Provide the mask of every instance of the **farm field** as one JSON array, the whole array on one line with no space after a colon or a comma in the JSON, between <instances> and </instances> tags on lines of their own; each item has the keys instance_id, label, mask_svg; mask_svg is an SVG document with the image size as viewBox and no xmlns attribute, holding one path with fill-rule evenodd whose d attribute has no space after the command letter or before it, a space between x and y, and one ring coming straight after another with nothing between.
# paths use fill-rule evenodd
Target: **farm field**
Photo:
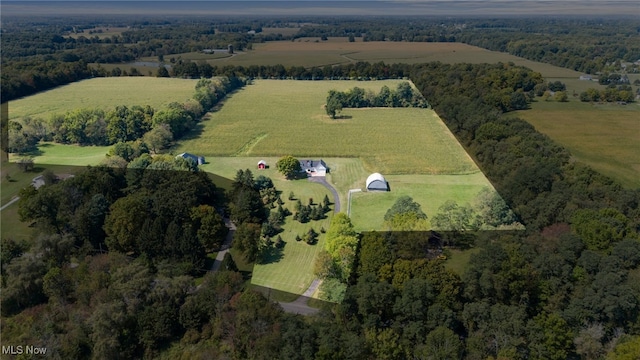
<instances>
[{"instance_id":1,"label":"farm field","mask_svg":"<svg viewBox=\"0 0 640 360\"><path fill-rule=\"evenodd\" d=\"M323 249L325 235L320 233L321 228L328 229L333 212L326 214L328 218L318 221L313 221L303 224L293 220L291 216L287 217L286 222L280 235L286 244L281 251L273 253L264 264L255 264L253 270L251 284L271 288L295 294L302 294L315 278L313 274L313 265L316 254ZM333 203L332 194L322 185L310 182L305 179L288 181L275 169L276 158L231 157L221 158L207 158L207 164L201 165L202 170L212 172L230 179L234 178L238 169L250 169L255 178L261 174L272 179L277 190L281 192L281 197L285 204L283 206L293 212L295 203L299 198L303 204L307 205L310 197L316 203L320 203L326 195ZM296 235L302 236L311 228L320 234L317 245L309 245L302 241L296 243L295 239ZM271 167L264 170L256 169L257 162L263 158ZM291 201L287 198L290 192L294 193L296 200Z\"/></svg>"},{"instance_id":2,"label":"farm field","mask_svg":"<svg viewBox=\"0 0 640 360\"><path fill-rule=\"evenodd\" d=\"M457 174L472 173L479 170L433 110L412 108L392 108L345 109L341 114L344 119L332 120L326 114L323 108L329 89L344 91L356 86L377 92L384 84L394 89L400 80L360 82L356 81L319 81L257 80L226 99L223 107L210 115L208 120L202 122L202 130L190 139L182 141L172 150L176 153L189 152L205 156L279 156L290 154L299 157L361 157L366 171L387 174Z\"/></svg>"},{"instance_id":3,"label":"farm field","mask_svg":"<svg viewBox=\"0 0 640 360\"><path fill-rule=\"evenodd\" d=\"M331 37L326 41L322 41L318 38L300 38L293 41L276 41L254 44L251 50L239 51L232 55L224 53L204 54L197 52L171 54L165 55L165 62L172 58L196 61L205 61L212 65L222 66L227 65L249 66L254 65L273 65L313 67L353 63L361 61L369 62L402 63L410 64L437 61L445 63L483 63L512 62L517 65L525 66L542 74L545 78L564 79L577 79L582 74L576 71L511 55L461 43L392 42L364 42L358 37L355 42L348 42L347 37ZM126 64L99 64L109 71L116 67L129 71L132 66L145 76L156 76L157 66L143 66L134 62ZM142 57L138 61L157 62L157 57ZM295 28L284 28L281 30L299 31ZM90 64L95 68L98 64Z\"/></svg>"},{"instance_id":4,"label":"farm field","mask_svg":"<svg viewBox=\"0 0 640 360\"><path fill-rule=\"evenodd\" d=\"M545 102L534 103L531 110L515 112L515 115L529 122L540 131L567 148L575 159L591 166L596 170L617 180L627 188L640 188L640 105L634 103L624 106L613 104L593 104L573 101L567 103Z\"/></svg>"},{"instance_id":5,"label":"farm field","mask_svg":"<svg viewBox=\"0 0 640 360\"><path fill-rule=\"evenodd\" d=\"M384 42L363 42L358 39L350 44L345 36L316 42L317 38L301 38L294 41L277 41L254 45L252 50L241 52L232 57L216 60L210 63L223 65L227 64L247 66L252 65L272 65L281 64L285 66L303 66L308 67L352 63L360 61L394 63L423 63L435 61L446 63L483 63L510 62L530 68L541 73L545 77L557 77L578 78L580 73L575 71L543 63L536 62L504 53L492 51L461 43Z\"/></svg>"},{"instance_id":6,"label":"farm field","mask_svg":"<svg viewBox=\"0 0 640 360\"><path fill-rule=\"evenodd\" d=\"M157 108L175 101L180 102L190 99L195 91L195 86L198 80L184 79L137 77L110 77L84 80L9 102L9 119L21 118L26 116L37 117L48 119L51 115L61 113L80 108L95 108L110 109L118 105L139 105L143 106L148 105Z\"/></svg>"}]
</instances>

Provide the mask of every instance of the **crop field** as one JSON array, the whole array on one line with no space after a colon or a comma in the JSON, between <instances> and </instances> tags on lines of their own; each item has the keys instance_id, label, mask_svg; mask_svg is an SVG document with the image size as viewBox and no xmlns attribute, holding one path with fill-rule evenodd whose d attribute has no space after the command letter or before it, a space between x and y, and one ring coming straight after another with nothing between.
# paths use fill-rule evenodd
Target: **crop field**
<instances>
[{"instance_id":1,"label":"crop field","mask_svg":"<svg viewBox=\"0 0 640 360\"><path fill-rule=\"evenodd\" d=\"M289 154L299 157L360 157L364 162L365 169L388 174L457 174L476 172L477 167L435 113L429 109L406 108L386 108L346 109L341 113L342 119L332 120L326 114L323 107L328 91L334 89L342 91L357 87L378 91L384 84L394 89L400 81L319 81L315 82L272 80L259 80L237 92L227 99L220 110L210 114L210 118L202 123L203 129L191 139L183 141L173 150L177 153L184 151L206 156L280 156Z\"/></svg>"},{"instance_id":2,"label":"crop field","mask_svg":"<svg viewBox=\"0 0 640 360\"><path fill-rule=\"evenodd\" d=\"M61 113L80 108L95 108L110 109L118 105L149 105L157 109L173 101L182 102L191 98L195 91L195 86L198 80L182 79L139 77L110 77L108 78L95 78L77 82L27 97L9 102L9 119L21 118L26 116L37 117L48 119L51 115Z\"/></svg>"},{"instance_id":3,"label":"crop field","mask_svg":"<svg viewBox=\"0 0 640 360\"><path fill-rule=\"evenodd\" d=\"M412 197L414 201L420 204L422 209L429 218L436 214L439 208L445 201L450 200L456 201L460 206L471 202L484 187L493 188L482 172L473 174L463 175L389 175L385 177L390 186L391 192L362 192L352 194L351 212L350 216L357 231L388 230L383 227L385 213L394 203L398 197L405 195Z\"/></svg>"},{"instance_id":4,"label":"crop field","mask_svg":"<svg viewBox=\"0 0 640 360\"><path fill-rule=\"evenodd\" d=\"M210 62L212 64L228 64L248 66L253 65L272 65L281 64L285 66L303 66L308 67L351 63L360 61L394 63L422 63L436 61L447 63L486 63L509 62L528 67L546 77L555 77L578 78L580 74L575 71L543 63L536 62L504 53L492 51L461 43L386 42L363 42L358 39L354 42L349 42L345 36L340 38L331 38L327 41L319 41L315 38L301 38L294 41L277 41L254 45L252 50L241 52L231 57L221 59Z\"/></svg>"},{"instance_id":5,"label":"crop field","mask_svg":"<svg viewBox=\"0 0 640 360\"><path fill-rule=\"evenodd\" d=\"M169 62L171 58L177 59L196 61L204 61L215 60L232 56L232 54L228 54L225 48L224 51L214 51L214 53L209 54L201 52L196 51L194 52L182 53L167 55L163 58L166 64L170 64ZM138 61L145 62L158 62L158 56L141 57Z\"/></svg>"},{"instance_id":6,"label":"crop field","mask_svg":"<svg viewBox=\"0 0 640 360\"><path fill-rule=\"evenodd\" d=\"M516 115L529 122L535 126L537 130L547 135L568 149L576 160L588 164L596 170L617 180L625 186L631 188L640 188L640 104L634 103L625 106L614 104L594 104L578 102L559 103L551 102L534 103L531 110L517 112Z\"/></svg>"},{"instance_id":7,"label":"crop field","mask_svg":"<svg viewBox=\"0 0 640 360\"><path fill-rule=\"evenodd\" d=\"M280 252L275 253L263 264L254 265L252 276L252 284L296 294L302 294L315 278L313 274L313 267L315 256L324 246L324 234L320 234L318 243L313 245L295 241L296 234L302 236L312 227L319 234L321 228L328 229L332 212L326 214L328 218L318 221L313 221L303 224L293 220L291 216L287 217L286 222L280 235L286 244ZM277 190L281 192L281 197L285 204L282 206L287 208L293 212L295 202L300 199L303 204L307 205L310 197L316 203L320 203L326 195L333 202L330 192L322 185L310 182L305 179L288 181L274 168L277 158L239 157L217 157L215 158L207 158L207 164L201 166L202 170L215 173L230 179L234 178L238 169L250 169L255 177L263 175L272 179ZM256 169L257 162L263 159L270 165L268 169L262 170ZM294 193L296 200L292 201L287 199L290 192Z\"/></svg>"},{"instance_id":8,"label":"crop field","mask_svg":"<svg viewBox=\"0 0 640 360\"><path fill-rule=\"evenodd\" d=\"M326 41L322 41L318 38L300 38L293 41L276 41L254 44L251 50L239 51L232 55L221 52L212 54L205 54L194 52L165 55L165 62L172 58L196 61L205 61L212 65L239 65L243 66L258 65L269 65L300 66L307 67L344 64L362 61L368 62L405 63L411 64L438 61L445 63L483 63L512 62L517 65L525 66L540 73L546 78L556 78L577 79L582 73L544 63L532 61L505 53L488 50L478 47L461 43L392 42L364 42L358 37L355 42L348 42L347 37L331 37ZM155 76L157 71L157 67L136 65L136 63L128 64L99 64L108 70L117 67L127 71L134 66L141 74ZM157 57L142 57L140 61L157 62ZM273 28L273 31L284 30L298 32L298 28ZM98 64L92 64L95 68Z\"/></svg>"}]
</instances>

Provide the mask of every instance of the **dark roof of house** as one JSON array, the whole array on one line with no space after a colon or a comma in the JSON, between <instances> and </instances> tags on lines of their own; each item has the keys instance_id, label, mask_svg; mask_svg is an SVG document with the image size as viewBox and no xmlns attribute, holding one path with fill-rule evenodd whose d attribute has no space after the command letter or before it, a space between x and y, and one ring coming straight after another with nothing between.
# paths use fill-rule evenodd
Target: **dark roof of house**
<instances>
[{"instance_id":1,"label":"dark roof of house","mask_svg":"<svg viewBox=\"0 0 640 360\"><path fill-rule=\"evenodd\" d=\"M306 160L300 160L301 166L304 169L310 168L314 168L319 169L317 168L322 168L326 169L327 168L326 163L322 160L308 160L304 159Z\"/></svg>"}]
</instances>

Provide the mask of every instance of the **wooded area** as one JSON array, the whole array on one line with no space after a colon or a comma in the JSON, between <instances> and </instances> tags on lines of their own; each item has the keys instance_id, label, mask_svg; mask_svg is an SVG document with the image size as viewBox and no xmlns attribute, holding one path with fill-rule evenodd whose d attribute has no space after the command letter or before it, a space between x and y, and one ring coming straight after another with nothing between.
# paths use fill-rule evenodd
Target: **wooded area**
<instances>
[{"instance_id":1,"label":"wooded area","mask_svg":"<svg viewBox=\"0 0 640 360\"><path fill-rule=\"evenodd\" d=\"M476 247L476 251L462 276L444 267L445 260L433 255L440 247L430 232L372 232L354 235L347 217L335 216L336 228L328 229L324 273L337 280L326 284L344 302L324 307L318 314L307 318L285 313L279 305L248 287L244 273L234 271L235 265L207 275L197 287L194 279L205 273L205 251L217 250L225 234L223 214L238 222L235 241L246 259L257 261L264 246L275 246L264 235L276 230L280 211L266 209L278 201L270 182L245 170L238 173L231 190L224 193L191 161L164 156L124 159L126 168L92 167L56 184L51 177L38 191L30 186L20 193L19 217L33 225L35 234L31 244L2 238L2 344L32 344L48 348L52 357L98 359L157 357L264 359L369 359L455 358L480 359L634 359L640 354L640 190L626 188L570 158L569 152L522 120L501 114L528 107L543 79L539 74L512 64L376 64L360 63L317 69L277 66L213 68L212 74L283 78L409 78L481 168L526 230L509 232L450 232L436 235L450 247ZM309 36L368 33L367 38L462 41L499 49L589 72L604 71L618 60L636 61L640 56L630 34L637 34L637 25L629 22L503 19L467 21L465 32L454 19L420 25L389 20L360 23L305 27L299 33ZM52 25L52 37L3 25L2 102L89 76L107 75L89 71L85 64L110 54L116 62L147 55L160 55L160 48L182 44L181 51L236 41L239 48L259 39L259 35L218 33L210 26L178 26L167 30L166 40L154 40L165 33L147 25L111 38L75 40L61 36L72 28ZM144 134L144 126L119 135L127 139ZM159 112L133 110L142 119L154 119ZM198 46L195 37L213 41ZM263 227L271 220L274 230ZM585 45L584 37L596 45Z\"/></svg>"}]
</instances>

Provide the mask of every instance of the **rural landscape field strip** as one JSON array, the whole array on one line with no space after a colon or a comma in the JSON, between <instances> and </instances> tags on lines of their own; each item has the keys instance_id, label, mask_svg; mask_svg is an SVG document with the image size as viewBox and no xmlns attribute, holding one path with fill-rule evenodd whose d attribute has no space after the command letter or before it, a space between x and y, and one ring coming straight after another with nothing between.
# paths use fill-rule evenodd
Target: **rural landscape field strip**
<instances>
[{"instance_id":1,"label":"rural landscape field strip","mask_svg":"<svg viewBox=\"0 0 640 360\"><path fill-rule=\"evenodd\" d=\"M128 106L137 105L143 106L148 105L155 108L160 108L172 102L180 102L190 99L193 95L198 80L186 79L143 77L108 77L84 80L31 96L9 102L9 119L15 119L27 116L39 117L47 121L52 114L63 114L68 111L83 108L92 108L111 109L118 105L124 105Z\"/></svg>"}]
</instances>

